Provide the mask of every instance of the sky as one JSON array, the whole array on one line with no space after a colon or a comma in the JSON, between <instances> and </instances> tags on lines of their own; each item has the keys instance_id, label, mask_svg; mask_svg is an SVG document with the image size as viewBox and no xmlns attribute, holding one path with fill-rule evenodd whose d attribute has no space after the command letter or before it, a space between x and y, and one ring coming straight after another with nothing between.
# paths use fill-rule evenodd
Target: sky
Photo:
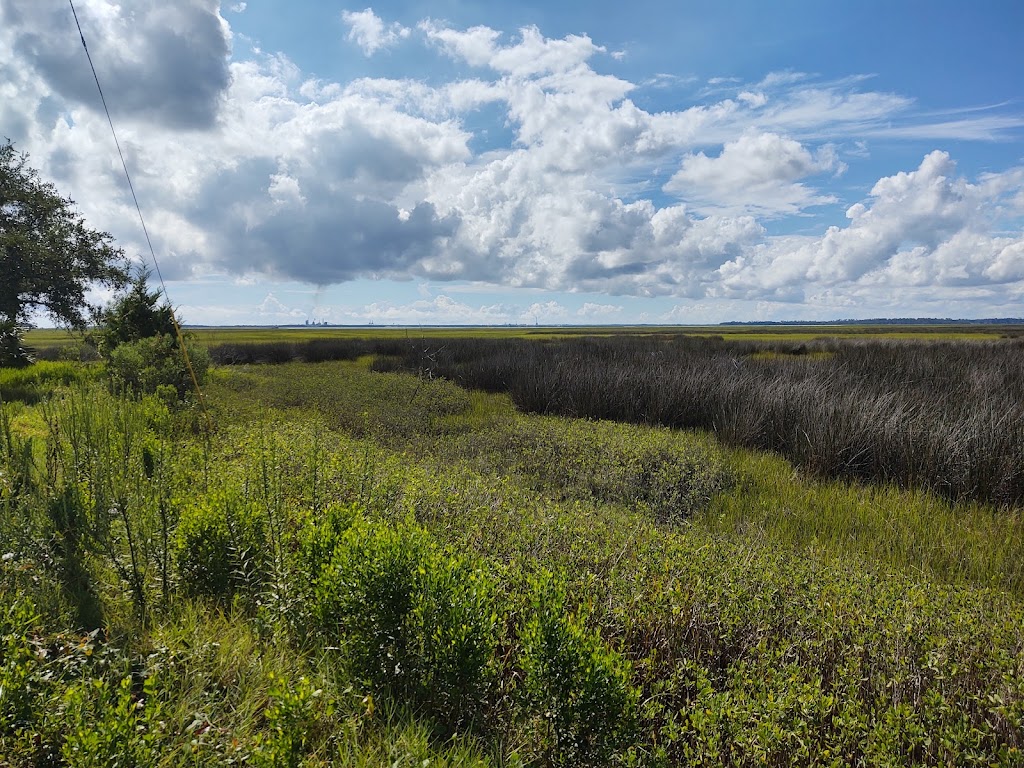
<instances>
[{"instance_id":1,"label":"sky","mask_svg":"<svg viewBox=\"0 0 1024 768\"><path fill-rule=\"evenodd\" d=\"M313 0L76 0L75 6L113 118L170 299L188 324L528 324L683 323L897 317L1020 317L1024 312L1024 6L1019 0L867 0L836 3L813 0L551 1L416 0L350 4ZM0 130L76 207L91 227L111 233L132 260L153 264L67 0L0 0Z\"/></svg>"}]
</instances>

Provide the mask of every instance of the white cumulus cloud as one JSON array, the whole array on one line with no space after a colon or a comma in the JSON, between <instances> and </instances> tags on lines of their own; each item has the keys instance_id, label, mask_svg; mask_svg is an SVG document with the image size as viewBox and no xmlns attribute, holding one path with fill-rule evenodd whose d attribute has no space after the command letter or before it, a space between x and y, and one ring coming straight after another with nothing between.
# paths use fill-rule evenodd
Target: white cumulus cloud
<instances>
[{"instance_id":1,"label":"white cumulus cloud","mask_svg":"<svg viewBox=\"0 0 1024 768\"><path fill-rule=\"evenodd\" d=\"M696 210L748 212L766 215L794 214L809 206L818 206L836 202L835 196L818 194L798 179L826 172L842 172L845 167L838 160L833 148L826 145L813 154L799 142L772 132L760 132L750 129L733 141L726 142L719 156L710 158L703 152L685 155L681 167L665 186L665 190L675 194L691 203Z\"/></svg>"},{"instance_id":2,"label":"white cumulus cloud","mask_svg":"<svg viewBox=\"0 0 1024 768\"><path fill-rule=\"evenodd\" d=\"M805 296L809 287L856 296L869 287L877 296L889 292L909 298L918 289L939 296L949 295L948 289L976 286L999 292L1003 283L1020 279L1024 272L1024 232L1011 198L1024 180L1024 170L1016 168L972 182L957 173L955 164L947 153L935 150L924 157L918 168L879 179L866 200L849 207L846 227L830 226L821 237L797 236L770 238L719 268L723 296Z\"/></svg>"},{"instance_id":3,"label":"white cumulus cloud","mask_svg":"<svg viewBox=\"0 0 1024 768\"><path fill-rule=\"evenodd\" d=\"M770 74L757 83L720 79L713 92L657 110L641 93L682 86L683 81L665 77L647 85L600 71L602 65L620 69L599 43L582 34L550 39L534 26L509 34L483 25L460 30L428 18L412 32L367 10L345 12L349 38L369 56L407 38L425 60L452 59L472 75L368 77L336 82L313 79L283 53L234 52L230 26L214 0L118 4L111 0L82 0L80 11L90 42L105 53L121 138L167 279L211 277L282 280L325 286L365 277L645 297L675 297L682 318L737 300L769 316L783 306L852 308L914 298L918 307L960 296L993 307L1010 306L1024 294L1024 170L1012 167L967 179L945 151L930 152L903 172L875 173L872 182L848 182L841 196L827 186L846 166L866 162L864 141L889 130L890 140L973 136L992 141L1024 122L1010 113L921 114L910 97L872 90L858 77L825 82L799 73ZM108 127L83 74L81 53L42 34L55 25L73 25L56 6L0 0L0 125L43 175L78 202L90 224L113 233L130 254L143 252L135 211L112 153ZM539 298L532 306L473 306L451 299L453 289L415 304L323 308L333 322L575 322L619 317L619 303L564 304ZM288 315L293 309L268 302L258 311Z\"/></svg>"},{"instance_id":4,"label":"white cumulus cloud","mask_svg":"<svg viewBox=\"0 0 1024 768\"><path fill-rule=\"evenodd\" d=\"M353 11L345 10L342 14L342 21L349 29L347 39L357 44L362 50L366 56L371 56L378 51L391 47L401 40L409 37L411 33L410 29L396 22L387 25L370 7L360 11Z\"/></svg>"}]
</instances>

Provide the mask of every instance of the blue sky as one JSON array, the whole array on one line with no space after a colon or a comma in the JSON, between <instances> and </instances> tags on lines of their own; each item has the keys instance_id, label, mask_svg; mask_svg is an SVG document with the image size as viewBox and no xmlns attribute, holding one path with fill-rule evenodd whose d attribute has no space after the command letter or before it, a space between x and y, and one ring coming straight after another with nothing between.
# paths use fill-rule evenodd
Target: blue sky
<instances>
[{"instance_id":1,"label":"blue sky","mask_svg":"<svg viewBox=\"0 0 1024 768\"><path fill-rule=\"evenodd\" d=\"M187 322L199 324L283 324L311 320L350 324L665 323L928 316L969 318L1024 315L1024 58L1019 53L1024 7L1020 2L655 2L607 3L381 2L369 7L303 0L181 0L177 2L78 0L76 6L118 127L171 298ZM92 226L111 232L132 257L149 259L66 1L0 0L0 129L76 204Z\"/></svg>"}]
</instances>

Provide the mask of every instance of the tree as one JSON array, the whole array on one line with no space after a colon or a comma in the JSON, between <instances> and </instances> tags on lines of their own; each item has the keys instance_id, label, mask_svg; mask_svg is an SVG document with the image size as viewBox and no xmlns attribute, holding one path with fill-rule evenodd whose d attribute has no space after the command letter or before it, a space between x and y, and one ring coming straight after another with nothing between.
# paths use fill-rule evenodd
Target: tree
<instances>
[{"instance_id":1,"label":"tree","mask_svg":"<svg viewBox=\"0 0 1024 768\"><path fill-rule=\"evenodd\" d=\"M143 267L136 271L127 291L116 298L110 306L96 314L97 330L92 336L106 362L107 372L115 389L124 391L130 390L138 394L157 393L169 402L184 398L193 385L204 381L209 365L209 357L205 350L192 344L187 334L179 335L173 308L167 301L160 303L160 292L148 288L149 271Z\"/></svg>"},{"instance_id":2,"label":"tree","mask_svg":"<svg viewBox=\"0 0 1024 768\"><path fill-rule=\"evenodd\" d=\"M138 268L129 286L127 292L116 298L112 304L97 315L98 330L96 336L101 354L106 356L119 345L161 335L167 335L176 339L177 333L173 309L168 302L160 303L160 291L148 289L150 274L147 268Z\"/></svg>"},{"instance_id":3,"label":"tree","mask_svg":"<svg viewBox=\"0 0 1024 768\"><path fill-rule=\"evenodd\" d=\"M60 195L53 185L40 179L38 172L29 166L27 156L16 152L9 139L0 149L0 365L20 365L31 361L21 341L22 333L37 312L42 311L60 325L80 330L85 327L91 308L86 298L86 291L93 285L121 288L128 280L127 264L122 250L114 247L110 234L89 229L75 210L73 201Z\"/></svg>"}]
</instances>

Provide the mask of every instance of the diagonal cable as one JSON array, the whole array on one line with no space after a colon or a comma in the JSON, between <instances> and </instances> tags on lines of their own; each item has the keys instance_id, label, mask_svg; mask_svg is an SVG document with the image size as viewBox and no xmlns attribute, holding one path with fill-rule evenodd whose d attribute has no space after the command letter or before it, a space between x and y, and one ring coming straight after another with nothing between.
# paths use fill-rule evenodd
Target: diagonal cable
<instances>
[{"instance_id":1,"label":"diagonal cable","mask_svg":"<svg viewBox=\"0 0 1024 768\"><path fill-rule=\"evenodd\" d=\"M91 57L73 0L69 0L70 5L83 47L87 57L122 165L124 172L158 278L163 296L169 301L169 297L143 214L112 119L96 68ZM172 308L171 317L181 351L207 422L208 428L212 426L201 388L186 347L184 338L175 313Z\"/></svg>"}]
</instances>

